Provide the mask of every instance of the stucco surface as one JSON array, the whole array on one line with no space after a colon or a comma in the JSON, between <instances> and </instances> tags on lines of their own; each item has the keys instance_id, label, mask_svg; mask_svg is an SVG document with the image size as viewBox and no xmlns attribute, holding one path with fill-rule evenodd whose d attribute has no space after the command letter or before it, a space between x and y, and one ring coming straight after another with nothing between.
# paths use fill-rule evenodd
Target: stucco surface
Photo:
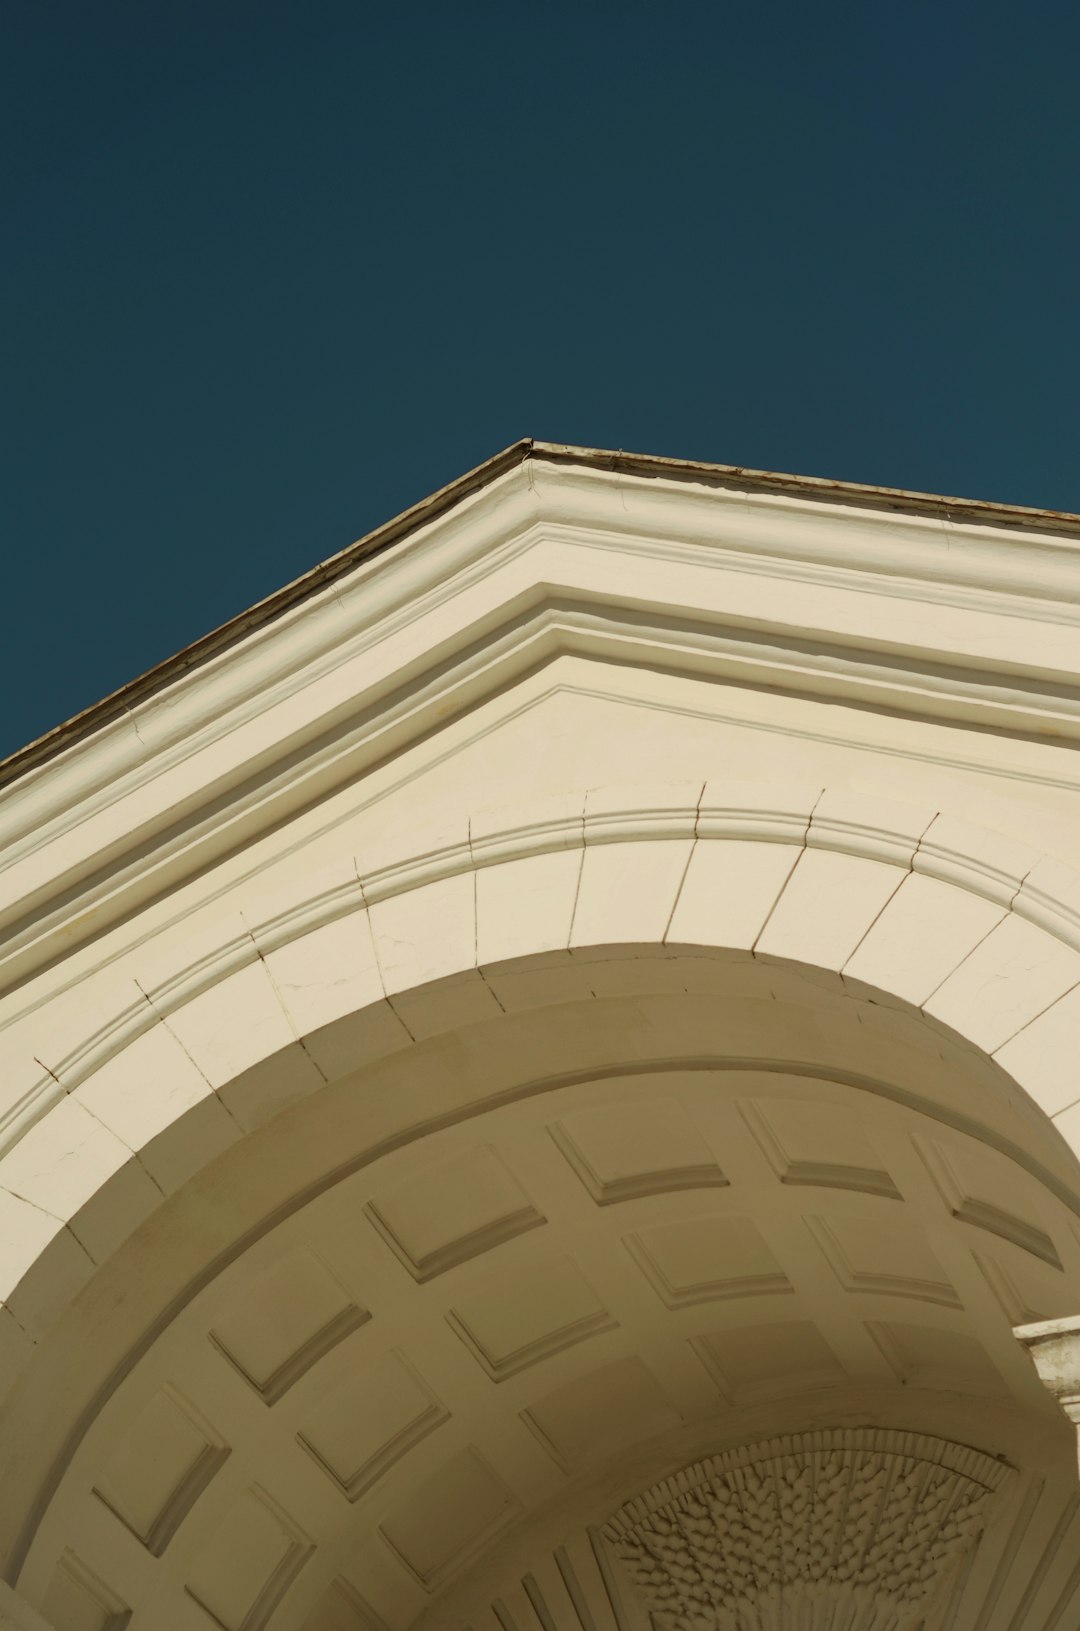
<instances>
[{"instance_id":1,"label":"stucco surface","mask_svg":"<svg viewBox=\"0 0 1080 1631\"><path fill-rule=\"evenodd\" d=\"M0 1537L9 1585L57 1631L116 1631L127 1620L181 1631L403 1631L411 1625L490 1631L639 1631L648 1595L605 1528L617 1510L705 1458L776 1440L792 1478L806 1477L806 1437L864 1430L901 1436L907 1478L936 1479L960 1443L1008 1470L953 1549L934 1553L926 1631L1052 1631L1079 1605L1075 1434L1012 1331L1080 1308L1080 803L1076 544L1069 539L713 483L608 474L535 459L489 485L14 784L3 805L0 1163ZM882 1437L858 1441L887 1482L901 1464ZM868 1589L899 1602L884 1558ZM724 1626L730 1581L709 1611Z\"/></svg>"}]
</instances>

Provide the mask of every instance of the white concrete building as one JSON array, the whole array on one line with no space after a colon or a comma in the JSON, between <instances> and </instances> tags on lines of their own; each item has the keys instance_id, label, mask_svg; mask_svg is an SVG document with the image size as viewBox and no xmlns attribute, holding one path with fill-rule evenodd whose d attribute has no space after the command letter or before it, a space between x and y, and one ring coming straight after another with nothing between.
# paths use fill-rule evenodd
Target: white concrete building
<instances>
[{"instance_id":1,"label":"white concrete building","mask_svg":"<svg viewBox=\"0 0 1080 1631\"><path fill-rule=\"evenodd\" d=\"M0 1051L0 1623L20 1631L692 1631L1075 1631L1080 1622L1080 1356L1080 518L523 442L7 763L0 798Z\"/></svg>"}]
</instances>

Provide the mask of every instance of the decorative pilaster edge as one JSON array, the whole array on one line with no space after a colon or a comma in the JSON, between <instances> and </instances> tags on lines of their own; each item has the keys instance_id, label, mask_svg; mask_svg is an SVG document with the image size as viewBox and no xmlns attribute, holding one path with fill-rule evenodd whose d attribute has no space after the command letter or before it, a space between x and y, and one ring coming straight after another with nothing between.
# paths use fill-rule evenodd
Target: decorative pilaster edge
<instances>
[{"instance_id":1,"label":"decorative pilaster edge","mask_svg":"<svg viewBox=\"0 0 1080 1631\"><path fill-rule=\"evenodd\" d=\"M1053 1396L1064 1413L1077 1428L1080 1442L1080 1315L1027 1324L1014 1328L1014 1336L1027 1349L1041 1382Z\"/></svg>"}]
</instances>

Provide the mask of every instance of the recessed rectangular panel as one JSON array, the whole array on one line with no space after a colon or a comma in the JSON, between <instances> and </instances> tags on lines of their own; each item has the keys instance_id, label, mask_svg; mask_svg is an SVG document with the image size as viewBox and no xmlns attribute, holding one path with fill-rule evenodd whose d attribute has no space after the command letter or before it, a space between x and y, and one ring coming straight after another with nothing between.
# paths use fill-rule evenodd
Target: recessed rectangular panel
<instances>
[{"instance_id":1,"label":"recessed rectangular panel","mask_svg":"<svg viewBox=\"0 0 1080 1631\"><path fill-rule=\"evenodd\" d=\"M432 1588L465 1562L488 1539L515 1516L519 1505L475 1448L470 1447L457 1453L410 1493L400 1506L383 1521L380 1532L421 1585Z\"/></svg>"},{"instance_id":2,"label":"recessed rectangular panel","mask_svg":"<svg viewBox=\"0 0 1080 1631\"><path fill-rule=\"evenodd\" d=\"M781 1394L793 1388L833 1385L845 1380L844 1371L816 1325L809 1321L787 1321L727 1328L702 1335L691 1344L727 1396L734 1397Z\"/></svg>"},{"instance_id":3,"label":"recessed rectangular panel","mask_svg":"<svg viewBox=\"0 0 1080 1631\"><path fill-rule=\"evenodd\" d=\"M644 1362L634 1356L610 1363L571 1381L540 1398L523 1413L525 1421L565 1471L595 1461L621 1447L677 1427L682 1422Z\"/></svg>"},{"instance_id":4,"label":"recessed rectangular panel","mask_svg":"<svg viewBox=\"0 0 1080 1631\"><path fill-rule=\"evenodd\" d=\"M694 1125L684 1108L674 1100L647 1100L590 1109L567 1116L548 1129L558 1147L597 1204L607 1205L651 1194L727 1185L727 1180L706 1140Z\"/></svg>"},{"instance_id":5,"label":"recessed rectangular panel","mask_svg":"<svg viewBox=\"0 0 1080 1631\"><path fill-rule=\"evenodd\" d=\"M959 1309L961 1301L918 1227L899 1218L890 1223L866 1217L833 1215L806 1218L806 1225L846 1292L905 1297Z\"/></svg>"},{"instance_id":6,"label":"recessed rectangular panel","mask_svg":"<svg viewBox=\"0 0 1080 1631\"><path fill-rule=\"evenodd\" d=\"M219 1522L214 1537L199 1558L187 1581L186 1590L225 1631L261 1631L275 1611L284 1594L314 1548L310 1540L262 1489L249 1489Z\"/></svg>"},{"instance_id":7,"label":"recessed rectangular panel","mask_svg":"<svg viewBox=\"0 0 1080 1631\"><path fill-rule=\"evenodd\" d=\"M477 1148L422 1172L374 1198L365 1209L375 1228L417 1281L423 1282L546 1222L511 1172L493 1149Z\"/></svg>"},{"instance_id":8,"label":"recessed rectangular panel","mask_svg":"<svg viewBox=\"0 0 1080 1631\"><path fill-rule=\"evenodd\" d=\"M228 1455L228 1448L191 1406L170 1388L158 1390L120 1440L94 1485L94 1492L155 1556L161 1555L175 1531Z\"/></svg>"},{"instance_id":9,"label":"recessed rectangular panel","mask_svg":"<svg viewBox=\"0 0 1080 1631\"><path fill-rule=\"evenodd\" d=\"M339 1578L327 1589L303 1624L302 1631L388 1631L385 1623L370 1607L346 1580Z\"/></svg>"},{"instance_id":10,"label":"recessed rectangular panel","mask_svg":"<svg viewBox=\"0 0 1080 1631\"><path fill-rule=\"evenodd\" d=\"M530 1265L511 1276L489 1282L484 1290L458 1302L447 1314L447 1320L496 1382L595 1334L615 1328L616 1322L571 1260L560 1258L548 1262Z\"/></svg>"},{"instance_id":11,"label":"recessed rectangular panel","mask_svg":"<svg viewBox=\"0 0 1080 1631\"><path fill-rule=\"evenodd\" d=\"M790 1293L794 1290L755 1224L745 1217L724 1215L682 1219L639 1231L625 1238L627 1249L667 1307L673 1309L719 1299Z\"/></svg>"},{"instance_id":12,"label":"recessed rectangular panel","mask_svg":"<svg viewBox=\"0 0 1080 1631\"><path fill-rule=\"evenodd\" d=\"M741 1102L739 1111L781 1183L797 1186L840 1188L900 1199L899 1192L872 1143L846 1108L802 1100L768 1099Z\"/></svg>"},{"instance_id":13,"label":"recessed rectangular panel","mask_svg":"<svg viewBox=\"0 0 1080 1631\"><path fill-rule=\"evenodd\" d=\"M401 1354L391 1353L354 1372L333 1390L303 1425L298 1438L349 1501L357 1500L415 1445L449 1419L448 1413Z\"/></svg>"},{"instance_id":14,"label":"recessed rectangular panel","mask_svg":"<svg viewBox=\"0 0 1080 1631\"><path fill-rule=\"evenodd\" d=\"M908 1385L987 1393L1004 1391L1003 1381L982 1345L970 1335L942 1327L890 1321L866 1321L867 1329L899 1380Z\"/></svg>"},{"instance_id":15,"label":"recessed rectangular panel","mask_svg":"<svg viewBox=\"0 0 1080 1631\"><path fill-rule=\"evenodd\" d=\"M913 1142L952 1217L1014 1244L1059 1272L1063 1268L1056 1246L1039 1219L1039 1199L1029 1175L1020 1170L1015 1163L996 1151L974 1147L970 1141L914 1138Z\"/></svg>"},{"instance_id":16,"label":"recessed rectangular panel","mask_svg":"<svg viewBox=\"0 0 1080 1631\"><path fill-rule=\"evenodd\" d=\"M371 1316L361 1308L320 1259L304 1248L295 1248L262 1274L236 1308L217 1320L210 1333L211 1339L269 1405L275 1402L316 1362Z\"/></svg>"},{"instance_id":17,"label":"recessed rectangular panel","mask_svg":"<svg viewBox=\"0 0 1080 1631\"><path fill-rule=\"evenodd\" d=\"M57 1565L42 1604L42 1613L57 1631L124 1631L131 1618L131 1611L113 1591L72 1552L66 1551Z\"/></svg>"},{"instance_id":18,"label":"recessed rectangular panel","mask_svg":"<svg viewBox=\"0 0 1080 1631\"><path fill-rule=\"evenodd\" d=\"M1017 1251L998 1245L994 1251L972 1253L973 1258L1002 1308L1011 1327L1067 1317L1075 1311L1075 1298L1067 1277Z\"/></svg>"}]
</instances>

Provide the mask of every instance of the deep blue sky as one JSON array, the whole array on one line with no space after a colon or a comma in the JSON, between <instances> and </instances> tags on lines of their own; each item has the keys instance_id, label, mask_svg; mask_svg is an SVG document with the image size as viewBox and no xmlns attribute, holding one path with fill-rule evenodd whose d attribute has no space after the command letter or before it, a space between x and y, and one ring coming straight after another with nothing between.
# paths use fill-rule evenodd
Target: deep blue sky
<instances>
[{"instance_id":1,"label":"deep blue sky","mask_svg":"<svg viewBox=\"0 0 1080 1631\"><path fill-rule=\"evenodd\" d=\"M393 5L175 0L7 3L0 18L2 423L0 491L4 578L0 752L15 749L522 434L1080 510L1077 392L1080 333L1080 7L996 3L727 4L725 0Z\"/></svg>"}]
</instances>

